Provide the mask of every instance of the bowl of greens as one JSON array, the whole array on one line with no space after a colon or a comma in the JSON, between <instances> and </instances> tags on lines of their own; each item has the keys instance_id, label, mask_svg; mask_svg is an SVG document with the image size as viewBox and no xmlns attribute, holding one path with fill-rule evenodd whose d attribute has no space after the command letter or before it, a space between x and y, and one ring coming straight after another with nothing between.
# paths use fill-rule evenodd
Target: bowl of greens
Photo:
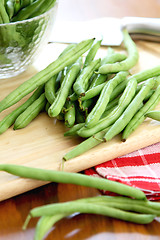
<instances>
[{"instance_id":1,"label":"bowl of greens","mask_svg":"<svg viewBox=\"0 0 160 240\"><path fill-rule=\"evenodd\" d=\"M27 69L29 65L31 65L38 55L43 46L48 42L49 35L52 30L53 25L56 17L58 4L58 0L7 0L1 0L0 3L0 79L12 77L17 75L21 73Z\"/></svg>"}]
</instances>

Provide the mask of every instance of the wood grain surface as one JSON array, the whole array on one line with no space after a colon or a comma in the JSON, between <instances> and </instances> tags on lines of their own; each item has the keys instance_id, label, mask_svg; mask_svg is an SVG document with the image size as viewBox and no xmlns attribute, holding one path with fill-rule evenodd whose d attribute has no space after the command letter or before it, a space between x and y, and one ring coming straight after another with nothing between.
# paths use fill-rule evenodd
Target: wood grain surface
<instances>
[{"instance_id":1,"label":"wood grain surface","mask_svg":"<svg viewBox=\"0 0 160 240\"><path fill-rule=\"evenodd\" d=\"M27 190L28 185L32 188L37 187L44 183L27 180L24 185L23 180L20 180L7 174L2 174L0 178L0 188L1 192L0 196L1 200L5 198L10 198L1 202L0 205L1 222L0 227L0 239L5 240L32 240L34 235L35 226L37 219L31 221L28 228L24 233L21 228L30 209L34 207L49 203L67 201L84 197L95 196L101 193L95 189L88 188L66 184L49 184L11 198L10 196L19 194L19 187L22 192ZM79 240L85 239L90 240L99 240L103 239L112 240L147 240L156 240L160 239L159 223L156 219L153 223L146 225L141 225L129 223L105 217L86 214L83 214L64 219L55 225L45 239L49 240L53 239L60 240L66 239ZM6 132L0 140L0 162L11 162L17 158L16 163L33 166L37 166L37 160L33 161L34 157L42 158L40 162L43 165L48 156L53 157L52 148L47 154L39 153L39 148L44 147L44 152L53 141L52 137L55 132L62 136L64 126L51 121L45 114L41 114L29 127L16 133L11 128ZM160 2L157 0L144 0L140 1L136 0L93 0L95 1L87 0L60 0L59 17L68 20L85 20L97 17L112 16L118 17L129 16L159 17L160 7ZM41 59L45 57L46 61L37 61L37 63L22 75L12 79L12 81L8 80L0 80L0 100L9 91L42 68L58 54L65 46L53 44L47 47L47 53L42 52ZM140 52L140 62L132 72L137 72L142 69L146 69L155 66L155 64L159 64L160 48L158 43L149 43L138 41L136 43ZM157 130L154 120L150 123L148 119L141 128L135 132L139 142L143 145L141 134L145 132L148 141L153 141L153 143L159 141L159 130L150 135L150 130L146 130L146 125ZM86 167L97 164L95 162L100 146L91 154L86 155ZM68 149L79 142L79 138L73 141L66 138ZM114 141L119 143L115 146L120 150L120 154L124 154L118 137ZM51 166L55 169L55 164L52 158L46 165L46 168ZM40 139L44 138L45 142L41 141L38 149L36 142L40 135ZM73 160L71 164L74 171L79 171ZM27 153L25 160L22 158L23 150ZM62 144L57 143L56 147L61 150ZM22 143L20 139L25 132L25 137ZM1 119L9 110L0 115ZM3 92L1 91L7 84L7 89ZM29 132L34 133L31 139ZM104 158L107 154L104 148ZM32 148L28 141L33 143ZM32 156L31 161L26 159ZM37 127L42 131L36 131ZM68 171L68 165L64 166ZM51 54L51 48L54 52ZM33 156L30 151L34 152ZM52 130L48 130L52 126ZM131 141L134 139L134 134ZM137 140L136 136L135 144ZM104 50L103 48L101 54Z\"/></svg>"}]
</instances>

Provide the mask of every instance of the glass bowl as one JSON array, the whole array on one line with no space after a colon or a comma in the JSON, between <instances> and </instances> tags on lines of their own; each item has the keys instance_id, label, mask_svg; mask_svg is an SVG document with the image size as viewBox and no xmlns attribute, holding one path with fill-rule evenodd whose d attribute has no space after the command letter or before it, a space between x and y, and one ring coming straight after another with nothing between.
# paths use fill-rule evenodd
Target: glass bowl
<instances>
[{"instance_id":1,"label":"glass bowl","mask_svg":"<svg viewBox=\"0 0 160 240\"><path fill-rule=\"evenodd\" d=\"M21 21L5 24L0 24L0 79L12 77L17 75L21 73L26 70L28 66L32 64L34 60L38 55L43 46L48 42L48 38L52 29L57 14L58 2L57 0L54 7L47 12L43 14L33 18Z\"/></svg>"}]
</instances>

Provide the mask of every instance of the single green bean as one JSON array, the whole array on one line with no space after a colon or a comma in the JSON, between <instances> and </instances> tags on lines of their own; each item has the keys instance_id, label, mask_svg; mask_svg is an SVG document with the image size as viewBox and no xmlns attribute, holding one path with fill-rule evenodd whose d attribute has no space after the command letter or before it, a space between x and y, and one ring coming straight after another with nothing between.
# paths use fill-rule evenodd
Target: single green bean
<instances>
[{"instance_id":1,"label":"single green bean","mask_svg":"<svg viewBox=\"0 0 160 240\"><path fill-rule=\"evenodd\" d=\"M67 103L67 107L70 109L65 113L64 117L65 121L65 125L70 128L71 127L74 125L76 117L75 118L75 113L76 109L75 111L75 106L73 102L69 101Z\"/></svg>"},{"instance_id":2,"label":"single green bean","mask_svg":"<svg viewBox=\"0 0 160 240\"><path fill-rule=\"evenodd\" d=\"M132 68L138 61L139 56L138 55L138 51L136 45L131 38L128 33L126 29L124 29L123 32L123 42L128 52L128 56L127 59L123 60L123 61L112 64L106 64L100 67L98 71L98 73L104 74L113 73L121 71L126 71Z\"/></svg>"},{"instance_id":3,"label":"single green bean","mask_svg":"<svg viewBox=\"0 0 160 240\"><path fill-rule=\"evenodd\" d=\"M94 57L95 57L97 52L101 45L102 40L98 40L96 38L92 45L85 59L85 61L83 67L84 68L90 64L94 59Z\"/></svg>"},{"instance_id":4,"label":"single green bean","mask_svg":"<svg viewBox=\"0 0 160 240\"><path fill-rule=\"evenodd\" d=\"M142 224L146 224L152 222L156 216L157 215L151 214L140 214L129 212L128 212L111 207L107 206L99 205L94 203L90 203L76 202L72 201L72 202L61 203L57 203L35 208L30 211L30 216L33 217L37 217L45 215L50 216L54 214L71 214L77 212L84 213L99 214L110 217L136 223Z\"/></svg>"},{"instance_id":5,"label":"single green bean","mask_svg":"<svg viewBox=\"0 0 160 240\"><path fill-rule=\"evenodd\" d=\"M145 116L146 112L150 111L150 110L154 109L155 106L159 103L160 99L160 85L159 85L153 94L141 109L138 111L127 125L124 130L122 136L122 141L125 141L132 132L144 121L147 116Z\"/></svg>"},{"instance_id":6,"label":"single green bean","mask_svg":"<svg viewBox=\"0 0 160 240\"><path fill-rule=\"evenodd\" d=\"M14 124L14 130L23 128L27 126L32 120L36 118L39 113L43 110L46 104L46 100L44 92L40 97L33 102L28 108L19 115Z\"/></svg>"},{"instance_id":7,"label":"single green bean","mask_svg":"<svg viewBox=\"0 0 160 240\"><path fill-rule=\"evenodd\" d=\"M114 88L122 81L127 77L128 73L129 72L123 72L124 71L117 73L117 74L114 78L107 82L107 83L102 90L96 104L95 105L92 110L87 117L85 124L85 125L87 128L91 128L97 124L103 113L104 112L107 105L110 99L110 96Z\"/></svg>"},{"instance_id":8,"label":"single green bean","mask_svg":"<svg viewBox=\"0 0 160 240\"><path fill-rule=\"evenodd\" d=\"M104 118L99 121L97 125L92 128L89 129L85 127L82 127L77 133L79 136L84 137L89 137L98 132L106 128L115 122L121 115L128 105L129 105L133 98L135 94L137 85L137 81L134 79L130 81L129 81L126 88L119 100L118 105L111 113Z\"/></svg>"},{"instance_id":9,"label":"single green bean","mask_svg":"<svg viewBox=\"0 0 160 240\"><path fill-rule=\"evenodd\" d=\"M19 11L21 7L20 0L15 0L14 3L14 15L16 15L18 11Z\"/></svg>"},{"instance_id":10,"label":"single green bean","mask_svg":"<svg viewBox=\"0 0 160 240\"><path fill-rule=\"evenodd\" d=\"M109 130L104 137L104 140L107 141L111 140L114 136L120 133L126 126L138 110L139 106L143 101L145 97L152 88L153 87L155 83L155 79L153 78L151 78L147 80L141 89L138 93L134 98L127 108L125 110L121 116L119 118L112 126Z\"/></svg>"},{"instance_id":11,"label":"single green bean","mask_svg":"<svg viewBox=\"0 0 160 240\"><path fill-rule=\"evenodd\" d=\"M57 215L49 216L42 216L39 220L36 226L34 238L34 240L42 240L45 236L47 233L56 222L57 222L68 215L64 214L55 214ZM24 228L25 230L25 225Z\"/></svg>"},{"instance_id":12,"label":"single green bean","mask_svg":"<svg viewBox=\"0 0 160 240\"><path fill-rule=\"evenodd\" d=\"M86 90L86 85L87 87L88 82L92 75L95 70L98 69L101 60L99 59L92 61L87 67L83 68L83 69L75 82L73 86L74 91L77 95L81 96L79 95L84 95Z\"/></svg>"},{"instance_id":13,"label":"single green bean","mask_svg":"<svg viewBox=\"0 0 160 240\"><path fill-rule=\"evenodd\" d=\"M8 2L7 0L5 5L6 11L8 15L10 20L13 16L14 14L14 4L12 0L8 0Z\"/></svg>"},{"instance_id":14,"label":"single green bean","mask_svg":"<svg viewBox=\"0 0 160 240\"><path fill-rule=\"evenodd\" d=\"M160 121L160 111L156 110L154 111L150 111L145 114L145 116L151 118L155 120Z\"/></svg>"},{"instance_id":15,"label":"single green bean","mask_svg":"<svg viewBox=\"0 0 160 240\"><path fill-rule=\"evenodd\" d=\"M145 194L140 190L126 185L121 183L116 182L101 178L97 178L89 176L79 173L72 173L61 171L57 171L49 170L34 168L23 166L11 164L0 164L0 171L4 171L14 175L19 176L25 178L37 179L38 180L55 182L62 183L67 183L85 186L89 187L93 187L99 189L114 192L121 195L133 197L133 198L142 200L146 198Z\"/></svg>"},{"instance_id":16,"label":"single green bean","mask_svg":"<svg viewBox=\"0 0 160 240\"><path fill-rule=\"evenodd\" d=\"M46 68L39 72L28 80L23 83L17 88L13 91L0 102L0 112L16 103L17 102L25 96L41 85L45 83L54 75L58 73L62 70L67 66L74 63L81 55L89 49L93 41L93 39L89 39L89 40L82 41L69 51L47 66Z\"/></svg>"},{"instance_id":17,"label":"single green bean","mask_svg":"<svg viewBox=\"0 0 160 240\"><path fill-rule=\"evenodd\" d=\"M55 87L57 76L59 74L57 74L55 75L48 80L45 85L45 95L49 103L52 104L55 99L56 95L55 97L56 93Z\"/></svg>"},{"instance_id":18,"label":"single green bean","mask_svg":"<svg viewBox=\"0 0 160 240\"><path fill-rule=\"evenodd\" d=\"M82 63L82 59L80 57L77 62L72 65L66 75L62 83L57 95L55 99L50 107L48 112L50 117L54 117L58 115L61 111L65 103L66 99L73 84L73 83L78 75L80 71Z\"/></svg>"},{"instance_id":19,"label":"single green bean","mask_svg":"<svg viewBox=\"0 0 160 240\"><path fill-rule=\"evenodd\" d=\"M2 20L3 23L9 23L10 22L9 17L6 11L5 7L2 2L1 0L0 3L0 16Z\"/></svg>"},{"instance_id":20,"label":"single green bean","mask_svg":"<svg viewBox=\"0 0 160 240\"><path fill-rule=\"evenodd\" d=\"M3 118L0 122L0 134L1 134L7 130L15 121L17 117L29 107L43 92L44 91L44 87L42 86L38 88L27 101L16 109L14 110L9 114Z\"/></svg>"}]
</instances>

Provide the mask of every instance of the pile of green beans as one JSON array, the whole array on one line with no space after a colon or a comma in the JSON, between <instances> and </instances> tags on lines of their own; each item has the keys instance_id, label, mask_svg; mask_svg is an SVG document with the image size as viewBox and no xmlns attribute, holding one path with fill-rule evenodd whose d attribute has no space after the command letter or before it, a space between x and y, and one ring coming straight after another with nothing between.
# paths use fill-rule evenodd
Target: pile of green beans
<instances>
[{"instance_id":1,"label":"pile of green beans","mask_svg":"<svg viewBox=\"0 0 160 240\"><path fill-rule=\"evenodd\" d=\"M20 21L32 18L40 15L46 12L55 6L56 0L50 0L44 1L46 0L3 0L5 1L0 1L0 24L14 22Z\"/></svg>"},{"instance_id":2,"label":"pile of green beans","mask_svg":"<svg viewBox=\"0 0 160 240\"><path fill-rule=\"evenodd\" d=\"M123 33L124 38L123 42L128 54L117 52L112 48L109 47L105 57L101 59L96 57L101 44L101 40L95 39L91 39L85 40L77 44L71 44L66 47L55 61L31 78L25 82L0 101L0 112L15 104L25 96L33 91L33 95L22 105L6 116L0 122L0 134L4 133L14 123L14 130L26 127L40 112L46 111L49 117L56 118L64 123L68 129L63 136L79 136L87 139L71 150L63 156L63 160L69 160L78 156L98 145L109 141L118 134L122 134L122 141L125 141L140 124L148 117L159 119L158 113L151 113L160 101L160 66L130 75L129 70L136 64L138 56L138 52L135 44L124 28ZM109 69L103 72L102 69ZM87 50L87 55L83 55Z\"/></svg>"}]
</instances>

